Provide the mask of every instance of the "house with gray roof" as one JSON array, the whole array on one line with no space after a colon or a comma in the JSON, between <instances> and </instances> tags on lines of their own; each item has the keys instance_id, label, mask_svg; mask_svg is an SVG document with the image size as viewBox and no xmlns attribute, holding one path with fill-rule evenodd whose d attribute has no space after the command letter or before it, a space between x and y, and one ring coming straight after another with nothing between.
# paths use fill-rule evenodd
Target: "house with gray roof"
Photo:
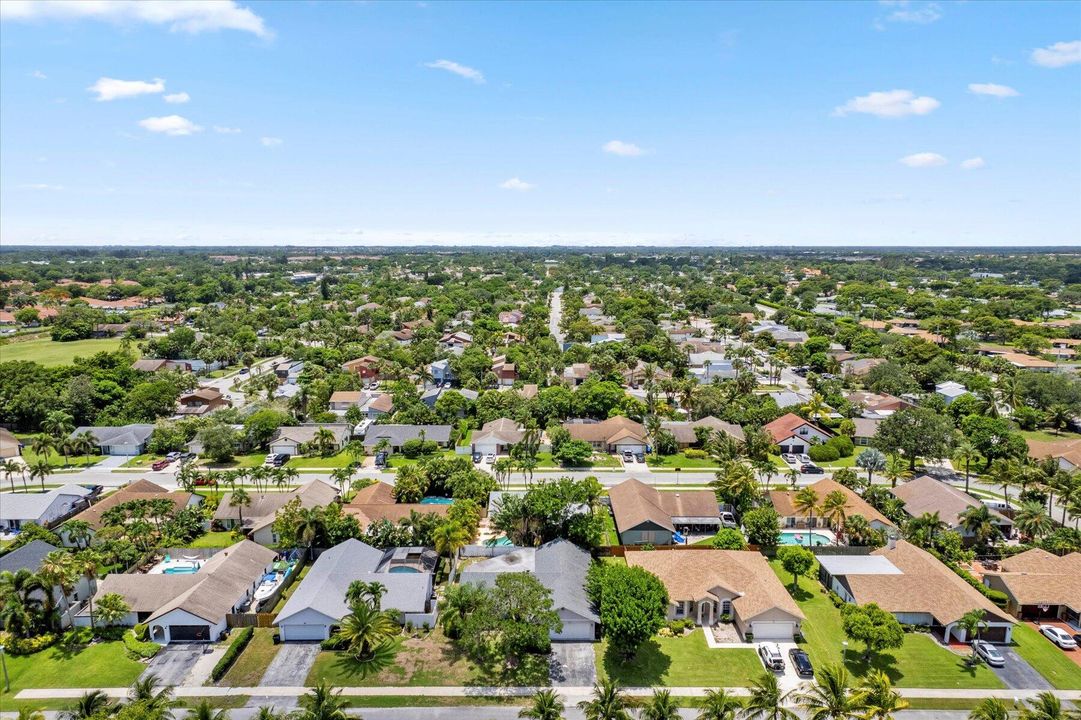
<instances>
[{"instance_id":1,"label":"house with gray roof","mask_svg":"<svg viewBox=\"0 0 1081 720\"><path fill-rule=\"evenodd\" d=\"M279 628L282 641L312 641L329 639L333 628L350 612L346 602L346 592L353 581L380 582L386 589L381 599L381 609L399 612L401 622L431 626L435 623L437 601L434 594L433 575L438 557L432 549L419 547L404 547L379 550L355 539L350 539L321 553L278 614L275 623Z\"/></svg>"},{"instance_id":2,"label":"house with gray roof","mask_svg":"<svg viewBox=\"0 0 1081 720\"><path fill-rule=\"evenodd\" d=\"M406 441L422 439L428 441L433 441L444 447L449 447L451 437L452 425L417 425L395 424L378 424L369 426L364 435L363 442L366 449L374 448L382 440L387 439L391 452L399 452Z\"/></svg>"},{"instance_id":3,"label":"house with gray roof","mask_svg":"<svg viewBox=\"0 0 1081 720\"><path fill-rule=\"evenodd\" d=\"M145 452L147 443L154 429L154 424L130 424L122 426L82 426L76 429L71 435L72 439L83 433L90 433L103 455L135 456Z\"/></svg>"},{"instance_id":4,"label":"house with gray roof","mask_svg":"<svg viewBox=\"0 0 1081 720\"><path fill-rule=\"evenodd\" d=\"M586 593L585 587L586 575L592 561L589 553L567 540L557 539L536 548L528 547L517 548L509 553L471 564L461 574L460 583L474 583L487 587L494 586L498 576L505 573L526 572L535 576L551 593L554 608L558 613L562 622L562 630L550 634L552 641L592 641L596 639L599 619Z\"/></svg>"},{"instance_id":5,"label":"house with gray roof","mask_svg":"<svg viewBox=\"0 0 1081 720\"><path fill-rule=\"evenodd\" d=\"M47 555L60 549L42 540L34 540L0 557L0 572L17 572L24 569L32 573L37 573ZM66 628L71 625L71 609L77 607L79 603L90 595L89 581L84 576L80 576L71 592L67 593L58 585L52 588L52 596L60 618L61 626ZM44 591L36 590L31 593L30 598L44 600Z\"/></svg>"},{"instance_id":6,"label":"house with gray roof","mask_svg":"<svg viewBox=\"0 0 1081 720\"><path fill-rule=\"evenodd\" d=\"M87 507L93 491L76 484L69 484L44 492L12 493L8 492L0 493L0 532L16 532L25 524L34 523L43 527L48 527Z\"/></svg>"},{"instance_id":7,"label":"house with gray roof","mask_svg":"<svg viewBox=\"0 0 1081 720\"><path fill-rule=\"evenodd\" d=\"M331 448L333 452L340 451L352 436L352 426L347 423L335 423L317 424L313 423L294 426L283 426L276 431L269 444L269 449L271 453L283 454L293 456L304 454L315 439L318 432L324 428L332 434Z\"/></svg>"}]
</instances>

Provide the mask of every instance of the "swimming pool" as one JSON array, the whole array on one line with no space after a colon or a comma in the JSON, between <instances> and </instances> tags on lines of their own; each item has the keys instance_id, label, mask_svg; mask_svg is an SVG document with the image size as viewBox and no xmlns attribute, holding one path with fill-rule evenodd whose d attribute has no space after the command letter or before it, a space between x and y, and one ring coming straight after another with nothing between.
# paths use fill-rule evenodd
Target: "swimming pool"
<instances>
[{"instance_id":1,"label":"swimming pool","mask_svg":"<svg viewBox=\"0 0 1081 720\"><path fill-rule=\"evenodd\" d=\"M833 544L835 540L832 534L825 531L813 531L787 530L781 532L779 545L825 546Z\"/></svg>"},{"instance_id":2,"label":"swimming pool","mask_svg":"<svg viewBox=\"0 0 1081 720\"><path fill-rule=\"evenodd\" d=\"M449 505L454 503L453 498L437 497L434 496L430 497L424 497L419 504L442 505Z\"/></svg>"},{"instance_id":3,"label":"swimming pool","mask_svg":"<svg viewBox=\"0 0 1081 720\"><path fill-rule=\"evenodd\" d=\"M392 574L411 573L418 573L421 571L416 568L410 566L400 565L389 568L388 572Z\"/></svg>"},{"instance_id":4,"label":"swimming pool","mask_svg":"<svg viewBox=\"0 0 1081 720\"><path fill-rule=\"evenodd\" d=\"M484 542L484 545L490 547L509 546L513 546L513 542L506 536L501 536L497 538L492 538Z\"/></svg>"},{"instance_id":5,"label":"swimming pool","mask_svg":"<svg viewBox=\"0 0 1081 720\"><path fill-rule=\"evenodd\" d=\"M163 560L149 570L149 574L195 574L200 568L203 561L199 559L185 559L166 556Z\"/></svg>"}]
</instances>

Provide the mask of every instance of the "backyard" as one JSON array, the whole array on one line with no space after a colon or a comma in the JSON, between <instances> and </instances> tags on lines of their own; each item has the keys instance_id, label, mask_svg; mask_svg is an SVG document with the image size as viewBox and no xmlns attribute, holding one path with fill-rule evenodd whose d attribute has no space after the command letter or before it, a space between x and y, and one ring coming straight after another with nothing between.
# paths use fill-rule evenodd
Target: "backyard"
<instances>
[{"instance_id":1,"label":"backyard","mask_svg":"<svg viewBox=\"0 0 1081 720\"><path fill-rule=\"evenodd\" d=\"M882 652L869 664L862 659L862 647L853 645L844 652L845 665L856 677L863 677L871 667L883 670L897 687L960 688L1000 688L1005 686L986 665L969 666L963 657L939 645L928 633L906 633L902 648ZM834 606L817 580L817 563L809 578L803 578L794 597L807 619L803 622L804 646L816 667L842 660L844 635L839 609ZM790 588L791 576L774 560L771 565L783 583Z\"/></svg>"},{"instance_id":2,"label":"backyard","mask_svg":"<svg viewBox=\"0 0 1081 720\"><path fill-rule=\"evenodd\" d=\"M90 339L67 342L55 342L47 338L5 343L0 346L0 362L17 361L33 361L47 367L71 364L76 356L89 357L99 352L111 352L120 348L122 340L118 338ZM134 354L139 355L138 347L133 344L129 347Z\"/></svg>"},{"instance_id":3,"label":"backyard","mask_svg":"<svg viewBox=\"0 0 1081 720\"><path fill-rule=\"evenodd\" d=\"M13 695L25 688L84 688L125 687L131 684L146 667L140 662L129 658L122 641L95 643L87 646L70 649L57 645L32 655L20 656L6 655L6 663Z\"/></svg>"},{"instance_id":4,"label":"backyard","mask_svg":"<svg viewBox=\"0 0 1081 720\"><path fill-rule=\"evenodd\" d=\"M668 638L656 636L645 643L632 660L622 662L607 651L607 641L603 640L595 646L598 679L608 678L616 680L625 686L721 686L725 687L748 686L763 673L763 666L754 650L745 648L713 649L707 645L703 631L696 628L690 635Z\"/></svg>"}]
</instances>

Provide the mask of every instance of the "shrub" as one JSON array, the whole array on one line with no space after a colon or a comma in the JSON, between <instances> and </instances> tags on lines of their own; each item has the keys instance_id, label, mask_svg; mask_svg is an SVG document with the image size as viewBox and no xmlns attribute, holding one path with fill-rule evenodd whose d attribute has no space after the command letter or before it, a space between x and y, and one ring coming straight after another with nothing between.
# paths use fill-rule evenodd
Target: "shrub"
<instances>
[{"instance_id":1,"label":"shrub","mask_svg":"<svg viewBox=\"0 0 1081 720\"><path fill-rule=\"evenodd\" d=\"M59 638L54 633L47 633L29 638L16 638L5 632L0 633L0 641L4 646L6 652L11 655L30 655L41 651L55 644Z\"/></svg>"},{"instance_id":2,"label":"shrub","mask_svg":"<svg viewBox=\"0 0 1081 720\"><path fill-rule=\"evenodd\" d=\"M123 638L124 645L129 654L135 658L148 659L152 658L160 651L162 646L154 642L139 640L133 628L124 633ZM143 626L144 632L145 635L145 626Z\"/></svg>"},{"instance_id":3,"label":"shrub","mask_svg":"<svg viewBox=\"0 0 1081 720\"><path fill-rule=\"evenodd\" d=\"M839 457L850 457L854 452L854 445L851 439L844 435L838 435L827 442L826 445L835 448Z\"/></svg>"},{"instance_id":4,"label":"shrub","mask_svg":"<svg viewBox=\"0 0 1081 720\"><path fill-rule=\"evenodd\" d=\"M324 651L335 651L343 649L345 647L346 643L335 635L332 634L329 638L320 642L320 648Z\"/></svg>"},{"instance_id":5,"label":"shrub","mask_svg":"<svg viewBox=\"0 0 1081 720\"><path fill-rule=\"evenodd\" d=\"M743 550L746 546L746 542L744 537L740 531L733 528L722 528L711 541L711 546L716 549L735 550Z\"/></svg>"},{"instance_id":6,"label":"shrub","mask_svg":"<svg viewBox=\"0 0 1081 720\"><path fill-rule=\"evenodd\" d=\"M705 459L708 455L705 450L692 448L684 451L684 456L689 459Z\"/></svg>"},{"instance_id":7,"label":"shrub","mask_svg":"<svg viewBox=\"0 0 1081 720\"><path fill-rule=\"evenodd\" d=\"M835 592L831 590L828 593L828 597L831 602L835 607L840 608L845 605L845 601Z\"/></svg>"},{"instance_id":8,"label":"shrub","mask_svg":"<svg viewBox=\"0 0 1081 720\"><path fill-rule=\"evenodd\" d=\"M692 630L695 626L694 620L689 619L681 619L677 620L672 620L667 622L666 627L672 634L677 636L683 634L688 630Z\"/></svg>"},{"instance_id":9,"label":"shrub","mask_svg":"<svg viewBox=\"0 0 1081 720\"><path fill-rule=\"evenodd\" d=\"M211 673L211 679L216 682L221 679L236 660L254 635L254 628L250 627L246 627L241 630L233 640L228 648L214 667Z\"/></svg>"},{"instance_id":10,"label":"shrub","mask_svg":"<svg viewBox=\"0 0 1081 720\"><path fill-rule=\"evenodd\" d=\"M124 633L129 629L119 625L106 627L98 626L93 631L94 636L105 641L118 641L122 640Z\"/></svg>"},{"instance_id":11,"label":"shrub","mask_svg":"<svg viewBox=\"0 0 1081 720\"><path fill-rule=\"evenodd\" d=\"M813 445L809 448L808 453L809 457L816 462L832 462L839 459L840 455L836 447L830 444L821 444L819 445Z\"/></svg>"},{"instance_id":12,"label":"shrub","mask_svg":"<svg viewBox=\"0 0 1081 720\"><path fill-rule=\"evenodd\" d=\"M138 623L131 628L136 640L143 641L147 640L148 634L148 626L143 623Z\"/></svg>"}]
</instances>

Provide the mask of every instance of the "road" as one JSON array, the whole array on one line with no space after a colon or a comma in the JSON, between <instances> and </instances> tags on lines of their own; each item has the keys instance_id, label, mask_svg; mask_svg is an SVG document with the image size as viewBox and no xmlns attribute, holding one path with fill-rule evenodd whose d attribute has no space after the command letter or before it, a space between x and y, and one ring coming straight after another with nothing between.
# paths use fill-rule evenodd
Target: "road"
<instances>
[{"instance_id":1,"label":"road","mask_svg":"<svg viewBox=\"0 0 1081 720\"><path fill-rule=\"evenodd\" d=\"M232 403L233 407L243 407L246 403L246 398L243 392L232 389L233 383L238 379L239 372L218 378L204 379L199 382L201 386L213 388L219 391ZM249 374L245 374L245 379L256 377L270 370L275 364L284 358L274 357L259 362L253 365Z\"/></svg>"},{"instance_id":2,"label":"road","mask_svg":"<svg viewBox=\"0 0 1081 720\"><path fill-rule=\"evenodd\" d=\"M562 301L563 287L555 289L552 293L550 299L549 328L550 333L555 337L561 349L566 338L560 329L560 323L562 316Z\"/></svg>"}]
</instances>

